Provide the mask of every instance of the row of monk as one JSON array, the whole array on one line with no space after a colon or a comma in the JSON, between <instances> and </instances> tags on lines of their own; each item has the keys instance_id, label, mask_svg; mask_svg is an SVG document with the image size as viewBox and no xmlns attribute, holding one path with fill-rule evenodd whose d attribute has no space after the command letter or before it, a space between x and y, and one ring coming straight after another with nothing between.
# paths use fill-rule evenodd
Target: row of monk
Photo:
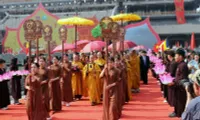
<instances>
[{"instance_id":1,"label":"row of monk","mask_svg":"<svg viewBox=\"0 0 200 120\"><path fill-rule=\"evenodd\" d=\"M118 120L121 114L122 106L127 102L132 99L132 89L135 92L139 92L140 80L141 76L147 73L149 67L146 62L146 52L143 50L139 56L136 51L131 51L131 53L120 54L114 55L110 54L105 61L105 56L100 52L92 53L88 56L84 54L74 53L72 62L70 62L67 54L63 57L63 61L60 61L58 57L53 57L51 66L46 64L46 59L41 56L38 62L32 62L31 66L26 65L25 69L31 69L30 75L26 76L25 83L25 89L27 90L26 99L26 107L27 113L29 120L38 120L51 119L50 113L54 113L62 110L62 105L70 106L70 102L74 101L79 100L83 97L89 98L92 106L99 104L103 101L103 120ZM10 80L11 86L11 92L14 99L14 104L20 104L19 100L21 97L21 93L20 76L15 76ZM0 97L4 99L0 99L0 108L7 109L10 103L7 80L0 83ZM14 71L18 71L17 61L16 57L11 61L11 66L10 70ZM6 72L4 64L6 62L1 59L0 62L0 75ZM147 84L147 77L145 77L144 84Z\"/></svg>"}]
</instances>

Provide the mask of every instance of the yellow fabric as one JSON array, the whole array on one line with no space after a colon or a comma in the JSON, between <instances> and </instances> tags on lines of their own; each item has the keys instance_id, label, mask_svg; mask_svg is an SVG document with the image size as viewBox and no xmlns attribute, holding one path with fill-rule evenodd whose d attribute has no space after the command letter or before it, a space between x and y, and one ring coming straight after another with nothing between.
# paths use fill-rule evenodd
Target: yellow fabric
<instances>
[{"instance_id":1,"label":"yellow fabric","mask_svg":"<svg viewBox=\"0 0 200 120\"><path fill-rule=\"evenodd\" d=\"M82 73L80 72L76 72L72 74L72 83L73 95L82 95L83 94L82 81L81 82L82 78ZM78 66L81 71L83 68L83 66L81 62L72 62L73 67L74 66Z\"/></svg>"},{"instance_id":2,"label":"yellow fabric","mask_svg":"<svg viewBox=\"0 0 200 120\"><path fill-rule=\"evenodd\" d=\"M114 16L111 16L112 20L113 18L113 21L117 22L115 21L137 21L141 20L141 17L139 15L135 14L129 14L121 13L123 14L118 14Z\"/></svg>"},{"instance_id":3,"label":"yellow fabric","mask_svg":"<svg viewBox=\"0 0 200 120\"><path fill-rule=\"evenodd\" d=\"M127 61L126 60L127 73L127 77L128 91L128 95L130 100L132 100L132 86L133 82L132 79L133 79L131 70L131 66L129 62Z\"/></svg>"},{"instance_id":4,"label":"yellow fabric","mask_svg":"<svg viewBox=\"0 0 200 120\"><path fill-rule=\"evenodd\" d=\"M102 58L100 59L95 60L95 63L101 66L105 65L106 63L106 61Z\"/></svg>"},{"instance_id":5,"label":"yellow fabric","mask_svg":"<svg viewBox=\"0 0 200 120\"><path fill-rule=\"evenodd\" d=\"M131 69L132 73L132 88L135 89L139 89L140 85L140 60L139 56L136 55L132 55L130 58Z\"/></svg>"},{"instance_id":6,"label":"yellow fabric","mask_svg":"<svg viewBox=\"0 0 200 120\"><path fill-rule=\"evenodd\" d=\"M106 61L102 58L100 59L95 60L95 62L97 65L104 66L106 63ZM101 80L100 78L98 85L99 83L99 89L101 94L103 94L103 81L104 81L102 77Z\"/></svg>"},{"instance_id":7,"label":"yellow fabric","mask_svg":"<svg viewBox=\"0 0 200 120\"><path fill-rule=\"evenodd\" d=\"M91 20L79 17L76 16L74 17L64 19L60 19L56 22L61 25L81 25L79 26L85 25L90 26L94 25L94 22Z\"/></svg>"},{"instance_id":8,"label":"yellow fabric","mask_svg":"<svg viewBox=\"0 0 200 120\"><path fill-rule=\"evenodd\" d=\"M93 102L100 103L100 91L99 86L100 88L99 84L100 80L99 77L101 70L99 66L100 65L98 65L94 63L88 63L83 69L83 79L86 83L87 81L88 95L89 93L90 102Z\"/></svg>"}]
</instances>

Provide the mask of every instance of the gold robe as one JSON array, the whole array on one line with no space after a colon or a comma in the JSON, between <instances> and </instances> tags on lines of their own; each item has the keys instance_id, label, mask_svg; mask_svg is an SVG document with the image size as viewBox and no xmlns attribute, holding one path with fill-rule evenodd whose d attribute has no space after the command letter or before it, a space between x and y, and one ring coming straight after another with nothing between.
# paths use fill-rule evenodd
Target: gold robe
<instances>
[{"instance_id":1,"label":"gold robe","mask_svg":"<svg viewBox=\"0 0 200 120\"><path fill-rule=\"evenodd\" d=\"M99 64L99 66L101 69L102 70L103 69L105 64L106 64L106 61L102 58L100 59L95 60L95 62L98 66ZM100 94L103 94L103 81L105 80L101 80L104 78L100 79L97 80L100 80L96 83L100 86L99 87Z\"/></svg>"},{"instance_id":2,"label":"gold robe","mask_svg":"<svg viewBox=\"0 0 200 120\"><path fill-rule=\"evenodd\" d=\"M129 100L133 99L132 98L132 93L131 88L132 90L133 79L132 74L133 74L131 69L131 65L130 65L129 61L126 61L127 77L128 91Z\"/></svg>"},{"instance_id":3,"label":"gold robe","mask_svg":"<svg viewBox=\"0 0 200 120\"><path fill-rule=\"evenodd\" d=\"M132 88L135 89L139 89L140 85L140 60L139 56L135 55L132 55L130 59L131 68L132 74Z\"/></svg>"},{"instance_id":4,"label":"gold robe","mask_svg":"<svg viewBox=\"0 0 200 120\"><path fill-rule=\"evenodd\" d=\"M98 84L99 80L99 77L101 70L99 66L100 65L98 65L94 63L88 63L88 65L87 63L83 69L83 81L85 81L87 83L88 93L89 94L90 102L100 103L100 97L99 82Z\"/></svg>"},{"instance_id":5,"label":"gold robe","mask_svg":"<svg viewBox=\"0 0 200 120\"><path fill-rule=\"evenodd\" d=\"M74 62L73 60L72 65L72 66L76 66L80 69L77 71L72 70L72 87L74 97L76 95L82 95L83 93L83 85L82 76L82 72L83 66L81 62Z\"/></svg>"}]
</instances>

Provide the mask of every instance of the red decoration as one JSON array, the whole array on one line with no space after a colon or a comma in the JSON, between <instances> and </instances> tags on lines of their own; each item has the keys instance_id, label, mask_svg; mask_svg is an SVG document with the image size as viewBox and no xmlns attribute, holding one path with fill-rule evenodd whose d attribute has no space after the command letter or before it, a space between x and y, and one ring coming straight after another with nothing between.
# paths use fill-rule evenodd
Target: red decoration
<instances>
[{"instance_id":1,"label":"red decoration","mask_svg":"<svg viewBox=\"0 0 200 120\"><path fill-rule=\"evenodd\" d=\"M185 15L184 6L184 0L174 0L175 8L176 17L177 21L178 24L182 24L186 23Z\"/></svg>"},{"instance_id":2,"label":"red decoration","mask_svg":"<svg viewBox=\"0 0 200 120\"><path fill-rule=\"evenodd\" d=\"M196 46L195 40L195 36L193 32L192 34L191 39L190 49L193 50L194 50L194 49Z\"/></svg>"}]
</instances>

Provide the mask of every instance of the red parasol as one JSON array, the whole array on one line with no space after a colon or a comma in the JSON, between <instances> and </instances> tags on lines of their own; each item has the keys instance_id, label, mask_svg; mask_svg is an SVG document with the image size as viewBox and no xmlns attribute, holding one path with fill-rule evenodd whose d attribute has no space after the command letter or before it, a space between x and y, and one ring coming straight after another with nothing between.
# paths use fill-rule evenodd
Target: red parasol
<instances>
[{"instance_id":1,"label":"red parasol","mask_svg":"<svg viewBox=\"0 0 200 120\"><path fill-rule=\"evenodd\" d=\"M73 44L69 44L65 43L64 46L64 51L69 50L75 49L75 46ZM61 52L62 50L62 45L60 45L55 48L54 49L52 52L52 53L57 52Z\"/></svg>"},{"instance_id":2,"label":"red parasol","mask_svg":"<svg viewBox=\"0 0 200 120\"><path fill-rule=\"evenodd\" d=\"M87 52L98 51L102 51L102 48L106 46L106 43L102 41L93 41L91 42L86 45L85 46L82 50L82 52L87 53Z\"/></svg>"},{"instance_id":3,"label":"red parasol","mask_svg":"<svg viewBox=\"0 0 200 120\"><path fill-rule=\"evenodd\" d=\"M134 47L137 46L134 42L127 40L125 41L124 42L124 49L126 50ZM116 44L116 50L119 51L120 51L121 48L120 45L122 43L118 42ZM108 48L110 51L112 49L113 45L112 43Z\"/></svg>"},{"instance_id":4,"label":"red parasol","mask_svg":"<svg viewBox=\"0 0 200 120\"><path fill-rule=\"evenodd\" d=\"M77 44L77 47L82 48L91 41L87 40L78 40L76 44ZM74 44L75 46L75 43Z\"/></svg>"}]
</instances>

